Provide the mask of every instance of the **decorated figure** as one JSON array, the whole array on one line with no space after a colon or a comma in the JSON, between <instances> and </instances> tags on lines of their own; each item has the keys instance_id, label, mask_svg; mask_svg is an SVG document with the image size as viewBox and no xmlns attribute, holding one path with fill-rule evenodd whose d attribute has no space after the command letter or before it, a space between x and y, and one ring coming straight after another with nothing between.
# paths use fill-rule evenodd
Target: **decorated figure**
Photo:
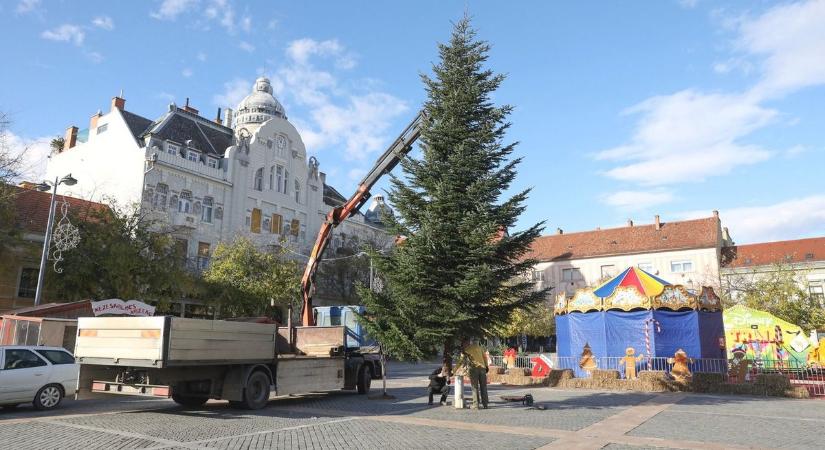
<instances>
[{"instance_id":1,"label":"decorated figure","mask_svg":"<svg viewBox=\"0 0 825 450\"><path fill-rule=\"evenodd\" d=\"M672 365L670 373L674 380L681 383L685 383L691 381L692 375L689 369L688 364L693 362L692 358L689 358L684 350L680 349L675 352L675 353L673 358L668 358L667 362Z\"/></svg>"},{"instance_id":2,"label":"decorated figure","mask_svg":"<svg viewBox=\"0 0 825 450\"><path fill-rule=\"evenodd\" d=\"M734 379L738 383L740 383L748 381L748 372L750 361L746 359L746 352L745 348L741 346L737 346L732 351L733 357L730 361L730 365L729 378Z\"/></svg>"},{"instance_id":3,"label":"decorated figure","mask_svg":"<svg viewBox=\"0 0 825 450\"><path fill-rule=\"evenodd\" d=\"M581 356L579 365L581 369L585 370L589 374L595 369L597 368L597 363L593 354L591 348L587 342L583 349Z\"/></svg>"},{"instance_id":4,"label":"decorated figure","mask_svg":"<svg viewBox=\"0 0 825 450\"><path fill-rule=\"evenodd\" d=\"M515 363L517 354L517 350L514 348L508 348L503 354L503 360L506 368L513 368L517 365Z\"/></svg>"},{"instance_id":5,"label":"decorated figure","mask_svg":"<svg viewBox=\"0 0 825 450\"><path fill-rule=\"evenodd\" d=\"M643 355L635 356L635 349L632 347L627 347L625 353L626 351L626 356L620 359L619 362L625 365L625 379L637 379L636 368L636 363L644 358Z\"/></svg>"}]
</instances>

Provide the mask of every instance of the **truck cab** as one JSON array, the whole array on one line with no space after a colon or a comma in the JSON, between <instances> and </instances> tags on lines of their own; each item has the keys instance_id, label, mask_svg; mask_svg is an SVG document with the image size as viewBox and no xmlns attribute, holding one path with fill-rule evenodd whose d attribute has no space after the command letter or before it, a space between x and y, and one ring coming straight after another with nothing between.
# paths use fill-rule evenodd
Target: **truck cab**
<instances>
[{"instance_id":1,"label":"truck cab","mask_svg":"<svg viewBox=\"0 0 825 450\"><path fill-rule=\"evenodd\" d=\"M315 322L317 326L346 326L346 346L348 350L377 346L376 341L370 338L361 324L357 321L356 317L365 312L365 307L356 305L348 305L344 306L327 306L314 308Z\"/></svg>"}]
</instances>

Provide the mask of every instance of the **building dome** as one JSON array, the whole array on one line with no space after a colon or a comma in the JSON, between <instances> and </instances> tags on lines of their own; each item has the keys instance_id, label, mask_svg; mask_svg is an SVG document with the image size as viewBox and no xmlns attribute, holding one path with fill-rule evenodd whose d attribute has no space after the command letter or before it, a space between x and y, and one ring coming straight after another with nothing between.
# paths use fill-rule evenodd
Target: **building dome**
<instances>
[{"instance_id":1,"label":"building dome","mask_svg":"<svg viewBox=\"0 0 825 450\"><path fill-rule=\"evenodd\" d=\"M235 127L247 124L260 124L274 117L280 117L286 119L286 115L283 107L273 95L273 90L269 79L264 77L260 77L256 81L252 92L241 101L237 107L237 112L235 118Z\"/></svg>"},{"instance_id":2,"label":"building dome","mask_svg":"<svg viewBox=\"0 0 825 450\"><path fill-rule=\"evenodd\" d=\"M391 208L386 204L382 195L376 195L373 200L367 211L364 215L366 221L378 225L383 225L382 220L384 214L392 216L394 214Z\"/></svg>"}]
</instances>

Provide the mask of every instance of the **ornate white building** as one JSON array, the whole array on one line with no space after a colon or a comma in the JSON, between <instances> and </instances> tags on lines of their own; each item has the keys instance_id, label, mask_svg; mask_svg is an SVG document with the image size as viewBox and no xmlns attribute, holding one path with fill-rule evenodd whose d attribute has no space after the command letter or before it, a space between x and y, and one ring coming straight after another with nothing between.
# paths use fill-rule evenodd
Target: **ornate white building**
<instances>
[{"instance_id":1,"label":"ornate white building","mask_svg":"<svg viewBox=\"0 0 825 450\"><path fill-rule=\"evenodd\" d=\"M74 126L67 128L64 148L51 156L47 170L47 179L71 173L79 182L74 186L61 187L61 193L91 200L115 200L120 206L137 205L174 237L193 263L203 269L217 243L231 241L236 235L246 235L262 247L286 241L295 252L307 254L330 207L343 203L344 197L327 184L316 157L309 157L299 132L288 120L283 107L274 96L269 79L258 78L251 93L237 106L235 114L228 108L224 120L219 109L216 119L207 119L187 103L183 108L171 103L166 112L154 121L127 111L122 96L113 98L110 112L93 114L87 131ZM341 246L357 246L360 241L389 242L378 215L368 213L351 217L336 230L332 243L333 250ZM377 195L369 211L383 206Z\"/></svg>"}]
</instances>

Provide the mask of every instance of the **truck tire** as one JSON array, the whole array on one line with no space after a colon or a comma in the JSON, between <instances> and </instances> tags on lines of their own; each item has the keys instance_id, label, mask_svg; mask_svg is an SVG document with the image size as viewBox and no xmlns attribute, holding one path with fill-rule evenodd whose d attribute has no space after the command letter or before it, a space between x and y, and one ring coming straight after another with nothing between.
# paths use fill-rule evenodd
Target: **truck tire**
<instances>
[{"instance_id":1,"label":"truck tire","mask_svg":"<svg viewBox=\"0 0 825 450\"><path fill-rule=\"evenodd\" d=\"M365 364L360 367L358 374L357 386L357 390L358 394L363 395L368 393L370 389L372 376L370 371L366 364Z\"/></svg>"},{"instance_id":2,"label":"truck tire","mask_svg":"<svg viewBox=\"0 0 825 450\"><path fill-rule=\"evenodd\" d=\"M243 394L242 406L246 409L255 410L263 408L269 402L270 386L270 381L268 376L262 371L257 371L252 373L247 381Z\"/></svg>"},{"instance_id":3,"label":"truck tire","mask_svg":"<svg viewBox=\"0 0 825 450\"><path fill-rule=\"evenodd\" d=\"M187 407L200 407L208 401L208 397L202 397L182 395L174 394L173 392L172 397L173 401L174 401L180 405Z\"/></svg>"}]
</instances>

